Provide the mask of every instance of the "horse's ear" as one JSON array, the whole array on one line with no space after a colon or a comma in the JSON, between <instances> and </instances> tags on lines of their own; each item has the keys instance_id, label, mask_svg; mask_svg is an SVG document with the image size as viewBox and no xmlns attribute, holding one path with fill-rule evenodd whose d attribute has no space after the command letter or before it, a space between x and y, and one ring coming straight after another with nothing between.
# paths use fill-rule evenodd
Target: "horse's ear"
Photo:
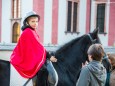
<instances>
[{"instance_id":1,"label":"horse's ear","mask_svg":"<svg viewBox=\"0 0 115 86\"><path fill-rule=\"evenodd\" d=\"M93 32L93 34L97 35L99 31L99 28L95 28Z\"/></svg>"}]
</instances>

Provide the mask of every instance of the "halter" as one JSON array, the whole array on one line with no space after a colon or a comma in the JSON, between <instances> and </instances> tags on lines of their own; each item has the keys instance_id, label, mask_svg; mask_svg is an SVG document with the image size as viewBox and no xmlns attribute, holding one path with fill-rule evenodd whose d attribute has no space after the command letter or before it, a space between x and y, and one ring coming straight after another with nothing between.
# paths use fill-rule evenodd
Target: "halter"
<instances>
[{"instance_id":1,"label":"halter","mask_svg":"<svg viewBox=\"0 0 115 86\"><path fill-rule=\"evenodd\" d=\"M111 67L111 66L109 62L107 54L106 54L104 50L104 54L105 54L103 58L102 57L103 62L105 60L108 64L108 70L107 69L106 67L107 72L109 69L110 71ZM93 45L94 43L94 41L90 34L87 34L89 37L92 43Z\"/></svg>"},{"instance_id":2,"label":"halter","mask_svg":"<svg viewBox=\"0 0 115 86\"><path fill-rule=\"evenodd\" d=\"M90 34L88 34L89 37L92 43L93 45L94 43L94 41ZM108 57L104 51L104 53L105 55L103 59L108 59Z\"/></svg>"},{"instance_id":3,"label":"halter","mask_svg":"<svg viewBox=\"0 0 115 86\"><path fill-rule=\"evenodd\" d=\"M92 43L93 45L94 43L94 41L90 34L87 34L89 37Z\"/></svg>"}]
</instances>

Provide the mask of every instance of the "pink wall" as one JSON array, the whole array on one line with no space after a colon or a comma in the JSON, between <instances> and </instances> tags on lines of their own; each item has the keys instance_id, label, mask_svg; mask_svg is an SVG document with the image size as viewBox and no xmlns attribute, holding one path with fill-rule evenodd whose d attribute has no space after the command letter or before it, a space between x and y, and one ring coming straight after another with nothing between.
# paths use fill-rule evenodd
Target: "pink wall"
<instances>
[{"instance_id":1,"label":"pink wall","mask_svg":"<svg viewBox=\"0 0 115 86\"><path fill-rule=\"evenodd\" d=\"M86 12L86 33L89 33L90 29L90 20L91 12L90 14L91 10L91 0L87 0L87 5L86 9L87 7Z\"/></svg>"},{"instance_id":2,"label":"pink wall","mask_svg":"<svg viewBox=\"0 0 115 86\"><path fill-rule=\"evenodd\" d=\"M33 10L40 15L40 20L38 26L39 24L38 29L38 33L40 37L40 40L43 44L44 36L44 0L33 0Z\"/></svg>"},{"instance_id":3,"label":"pink wall","mask_svg":"<svg viewBox=\"0 0 115 86\"><path fill-rule=\"evenodd\" d=\"M110 0L110 2L114 2L114 3L110 3L110 14L109 18L110 16L109 23L109 29L108 36L109 36L108 39L109 37L108 44L109 46L113 46L115 40L115 0Z\"/></svg>"},{"instance_id":4,"label":"pink wall","mask_svg":"<svg viewBox=\"0 0 115 86\"><path fill-rule=\"evenodd\" d=\"M2 11L2 0L0 0L0 43L1 41L1 28L2 30L1 25L2 21L1 23Z\"/></svg>"},{"instance_id":5,"label":"pink wall","mask_svg":"<svg viewBox=\"0 0 115 86\"><path fill-rule=\"evenodd\" d=\"M57 44L58 36L58 8L59 0L53 0L53 4L52 9L53 7L52 12L52 44Z\"/></svg>"}]
</instances>

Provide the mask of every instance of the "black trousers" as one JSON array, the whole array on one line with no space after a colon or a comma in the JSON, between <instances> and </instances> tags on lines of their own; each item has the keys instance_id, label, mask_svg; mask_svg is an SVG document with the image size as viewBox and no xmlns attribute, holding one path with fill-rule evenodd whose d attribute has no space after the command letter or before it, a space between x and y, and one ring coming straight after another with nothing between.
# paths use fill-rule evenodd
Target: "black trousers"
<instances>
[{"instance_id":1,"label":"black trousers","mask_svg":"<svg viewBox=\"0 0 115 86\"><path fill-rule=\"evenodd\" d=\"M45 63L39 71L38 71L37 75L36 86L49 86L48 83L48 72L46 66L45 67Z\"/></svg>"}]
</instances>

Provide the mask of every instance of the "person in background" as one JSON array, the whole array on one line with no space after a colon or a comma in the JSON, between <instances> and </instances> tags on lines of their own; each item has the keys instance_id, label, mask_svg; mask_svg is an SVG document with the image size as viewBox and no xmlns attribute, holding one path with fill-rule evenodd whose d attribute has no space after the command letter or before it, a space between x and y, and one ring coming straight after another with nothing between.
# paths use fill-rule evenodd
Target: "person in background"
<instances>
[{"instance_id":1,"label":"person in background","mask_svg":"<svg viewBox=\"0 0 115 86\"><path fill-rule=\"evenodd\" d=\"M78 80L76 86L105 86L106 78L106 70L104 66L103 66L101 62L102 62L102 59L104 55L104 50L101 44L92 44L89 48L87 53L88 55L89 63L87 65L83 65L83 67L82 67L80 75Z\"/></svg>"},{"instance_id":2,"label":"person in background","mask_svg":"<svg viewBox=\"0 0 115 86\"><path fill-rule=\"evenodd\" d=\"M108 58L110 62L111 66L111 70L110 74L109 85L111 86L115 86L115 53L108 53L107 56L108 54Z\"/></svg>"},{"instance_id":3,"label":"person in background","mask_svg":"<svg viewBox=\"0 0 115 86\"><path fill-rule=\"evenodd\" d=\"M12 55L11 53L10 61L11 65L11 69L15 70L14 71L11 75L15 75L13 74L17 75L11 78L14 79L15 77L15 80L10 80L10 82L13 82L13 86L23 86L24 82L25 82L29 79L27 78L33 78L37 73L38 78L39 78L38 81L40 80L40 82L36 84L39 86L47 86L47 81L45 81L47 77L45 77L44 78L45 74L47 75L49 73L45 72L44 74L42 73L43 76L41 76L41 72L42 71L46 70L46 69L44 65L46 61L46 58L49 58L52 62L56 62L58 60L53 56L52 56L49 54L41 43L39 37L38 32L37 34L36 30L38 26L38 22L40 21L40 16L33 11L31 11L27 13L24 19L22 28L20 29L22 29L22 33L16 46L14 49ZM30 85L26 85L29 86L33 86L32 84ZM22 82L22 83L19 81L20 79ZM40 76L42 77L38 77Z\"/></svg>"}]
</instances>

